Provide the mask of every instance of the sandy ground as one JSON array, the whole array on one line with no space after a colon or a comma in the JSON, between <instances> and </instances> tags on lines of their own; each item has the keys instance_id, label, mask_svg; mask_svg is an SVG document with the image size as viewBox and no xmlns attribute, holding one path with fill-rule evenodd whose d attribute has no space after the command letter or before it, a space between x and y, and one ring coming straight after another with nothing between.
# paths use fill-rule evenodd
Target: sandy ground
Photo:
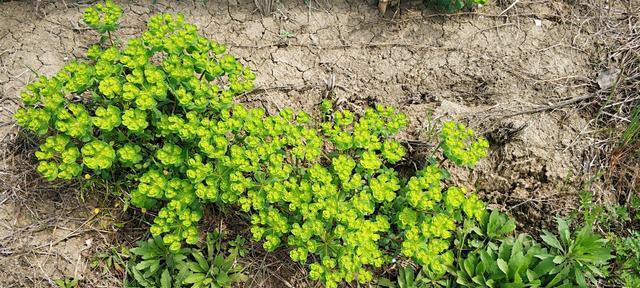
<instances>
[{"instance_id":1,"label":"sandy ground","mask_svg":"<svg viewBox=\"0 0 640 288\"><path fill-rule=\"evenodd\" d=\"M264 106L271 112L287 106L314 112L323 97L336 97L356 110L372 103L391 104L410 116L410 128L400 136L413 148L418 161L424 150L419 143L429 140L430 115L443 119L453 118L468 124L493 140L491 155L469 176L460 170L459 179L472 179L460 184L472 187L494 206L510 210L524 225L539 228L548 216L566 212L585 180L584 168L588 161L590 139L583 134L590 129L589 117L581 112L579 102L565 100L589 95L597 73L590 62L594 49L580 13L581 6L570 1L522 1L503 13L509 4L492 3L473 14L441 15L417 6L407 6L400 14L391 9L382 17L372 4L361 1L309 1L311 5L302 5L301 1L282 1L272 16L262 17L251 0L224 1L159 1L154 6L143 1L120 2L126 10L119 34L122 38L140 34L149 15L159 12L183 13L188 21L196 24L202 33L227 45L231 51L256 71L258 90L238 100ZM40 287L64 276L85 278L90 287L117 286L89 268L97 244L106 245L114 234L122 233L109 224L110 212L93 213L100 201L84 201L77 196L77 187L59 183L49 184L35 178L33 172L18 173L30 159L18 159L5 151L0 165L0 223L0 287ZM19 105L18 95L23 86L35 77L33 71L51 76L68 60L83 56L86 47L98 38L81 23L81 10L89 4L77 4L72 1L42 1L38 6L29 1L0 3L0 137L7 147L16 146L17 128L10 117ZM27 189L31 196L19 195Z\"/></svg>"}]
</instances>

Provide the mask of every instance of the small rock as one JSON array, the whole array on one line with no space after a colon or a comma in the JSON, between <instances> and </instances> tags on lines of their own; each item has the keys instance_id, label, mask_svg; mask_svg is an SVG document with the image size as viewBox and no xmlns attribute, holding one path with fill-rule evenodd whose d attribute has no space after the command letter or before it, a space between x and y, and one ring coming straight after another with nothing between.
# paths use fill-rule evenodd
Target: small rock
<instances>
[{"instance_id":1,"label":"small rock","mask_svg":"<svg viewBox=\"0 0 640 288\"><path fill-rule=\"evenodd\" d=\"M542 20L538 19L534 19L535 26L537 27L541 27L542 25Z\"/></svg>"},{"instance_id":2,"label":"small rock","mask_svg":"<svg viewBox=\"0 0 640 288\"><path fill-rule=\"evenodd\" d=\"M620 69L614 68L610 69L609 69L601 71L598 76L596 80L600 88L604 90L609 88L613 86L613 85L616 81L620 73Z\"/></svg>"},{"instance_id":3,"label":"small rock","mask_svg":"<svg viewBox=\"0 0 640 288\"><path fill-rule=\"evenodd\" d=\"M318 38L317 36L313 34L309 34L309 39L310 37L311 43L315 46L319 46L318 42Z\"/></svg>"}]
</instances>

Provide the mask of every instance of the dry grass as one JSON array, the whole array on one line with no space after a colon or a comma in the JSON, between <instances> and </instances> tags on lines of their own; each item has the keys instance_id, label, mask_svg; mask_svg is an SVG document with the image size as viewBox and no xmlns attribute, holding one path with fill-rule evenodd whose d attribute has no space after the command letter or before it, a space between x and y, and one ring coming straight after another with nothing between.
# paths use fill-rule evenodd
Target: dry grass
<instances>
[{"instance_id":1,"label":"dry grass","mask_svg":"<svg viewBox=\"0 0 640 288\"><path fill-rule=\"evenodd\" d=\"M258 9L262 15L267 16L271 14L274 10L274 0L254 0L255 3Z\"/></svg>"},{"instance_id":2,"label":"dry grass","mask_svg":"<svg viewBox=\"0 0 640 288\"><path fill-rule=\"evenodd\" d=\"M593 173L603 173L607 188L610 187L615 201L621 204L627 204L633 192L640 195L640 139L637 133L639 117L636 110L640 105L640 4L633 1L609 1L610 6L603 6L607 3L591 4L584 0L582 4L591 14L591 20L595 22L596 31L593 39L598 42L601 49L596 62L596 69L601 71L598 76L599 83L593 83L597 99L593 103L592 107L595 117L592 121L597 131L592 158L589 168ZM602 192L610 193L609 188Z\"/></svg>"}]
</instances>

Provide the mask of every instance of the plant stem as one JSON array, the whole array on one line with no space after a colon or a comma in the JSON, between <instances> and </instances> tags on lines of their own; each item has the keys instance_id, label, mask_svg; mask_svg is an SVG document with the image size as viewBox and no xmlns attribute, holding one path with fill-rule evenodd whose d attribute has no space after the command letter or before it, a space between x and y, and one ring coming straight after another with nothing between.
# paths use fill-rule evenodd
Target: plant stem
<instances>
[{"instance_id":1,"label":"plant stem","mask_svg":"<svg viewBox=\"0 0 640 288\"><path fill-rule=\"evenodd\" d=\"M114 44L111 33L110 31L107 31L108 35L111 45L112 46L114 46Z\"/></svg>"},{"instance_id":2,"label":"plant stem","mask_svg":"<svg viewBox=\"0 0 640 288\"><path fill-rule=\"evenodd\" d=\"M428 159L433 159L433 158L438 151L441 146L443 143L443 141L440 141L438 144L433 150L430 155L427 159L430 160ZM442 163L443 162L439 163L442 164Z\"/></svg>"}]
</instances>

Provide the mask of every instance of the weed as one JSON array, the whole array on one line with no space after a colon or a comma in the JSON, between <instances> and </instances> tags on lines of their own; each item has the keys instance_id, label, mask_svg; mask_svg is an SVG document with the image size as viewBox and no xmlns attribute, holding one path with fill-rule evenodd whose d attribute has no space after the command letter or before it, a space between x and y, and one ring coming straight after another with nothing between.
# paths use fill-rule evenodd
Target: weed
<instances>
[{"instance_id":1,"label":"weed","mask_svg":"<svg viewBox=\"0 0 640 288\"><path fill-rule=\"evenodd\" d=\"M65 279L60 279L54 280L54 283L60 288L73 288L78 287L79 280L78 279L70 278L63 278Z\"/></svg>"},{"instance_id":2,"label":"weed","mask_svg":"<svg viewBox=\"0 0 640 288\"><path fill-rule=\"evenodd\" d=\"M486 4L486 0L426 0L427 4L442 10L449 12L453 12L461 10L465 8L473 7L471 6L476 5L482 5Z\"/></svg>"},{"instance_id":3,"label":"weed","mask_svg":"<svg viewBox=\"0 0 640 288\"><path fill-rule=\"evenodd\" d=\"M147 287L189 284L212 284L224 275L234 278L238 271L209 270L214 266L228 267L229 256L207 257L208 267L198 253L184 244L195 245L201 240L198 226L205 205L237 207L251 215L252 235L269 252L286 245L293 260L309 264L310 277L334 288L342 281L372 282L372 270L388 263L392 255L400 254L414 260L429 273L443 274L454 258L450 247L457 225L466 219L481 219L485 212L484 204L471 192L443 183L449 173L440 165L445 159L456 165L470 168L487 155L488 142L463 125L450 122L444 123L435 157L413 177L403 180L392 166L404 160L405 148L393 137L407 124L406 116L389 107L379 105L366 109L360 117L349 111L334 111L331 103L322 103L325 122L313 123L308 114L285 108L276 115L267 115L263 109L234 104L233 97L253 89L254 74L226 51L224 46L199 35L195 26L186 23L181 15L162 14L150 17L142 37L129 39L124 48L117 47L118 41L104 41L87 49L87 59L71 62L53 77L41 77L21 94L26 107L15 112L18 124L44 139L36 156L40 161L38 170L47 179L99 178L107 180L130 193L128 203L143 210L154 209L157 213L150 230L153 237L132 250L136 263L128 269L138 284ZM85 22L102 34L114 31L121 9L108 2L85 13ZM83 101L73 103L66 95L78 95Z\"/></svg>"},{"instance_id":4,"label":"weed","mask_svg":"<svg viewBox=\"0 0 640 288\"><path fill-rule=\"evenodd\" d=\"M565 278L574 279L572 284L576 284L582 287L587 287L587 281L595 285L596 283L596 277L604 277L607 273L607 269L608 261L613 257L611 254L612 250L607 240L602 238L594 233L591 225L585 225L574 234L572 234L569 228L569 224L563 219L557 219L558 225L558 233L559 237L547 231L541 236L543 240L549 247L549 254L537 255L543 260L549 260L558 265L551 271L557 273L548 285L553 287L562 283Z\"/></svg>"}]
</instances>

